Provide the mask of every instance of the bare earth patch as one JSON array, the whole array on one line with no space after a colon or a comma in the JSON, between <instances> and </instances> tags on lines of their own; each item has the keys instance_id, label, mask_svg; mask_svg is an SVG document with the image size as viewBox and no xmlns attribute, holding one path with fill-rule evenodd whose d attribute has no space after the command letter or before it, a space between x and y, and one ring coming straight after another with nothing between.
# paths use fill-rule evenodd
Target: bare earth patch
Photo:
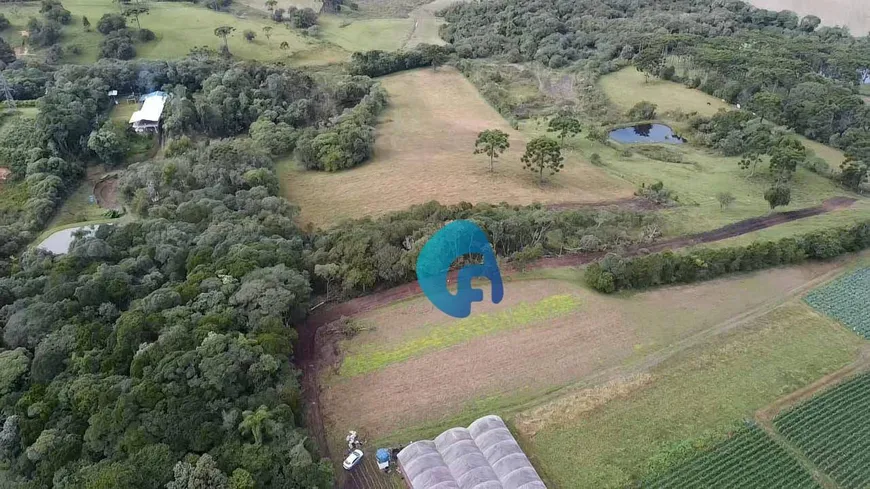
<instances>
[{"instance_id":1,"label":"bare earth patch","mask_svg":"<svg viewBox=\"0 0 870 489\"><path fill-rule=\"evenodd\" d=\"M517 281L506 284L505 299L538 297L569 292L577 296L581 305L578 310L568 315L525 326L514 330L475 338L467 342L419 356L350 378L332 376L321 385L321 410L329 429L340 432L350 429L364 430L371 439L382 438L397 430L432 422L456 414L473 401L496 396L526 396L573 384L604 372L645 361L678 344L729 327L747 314L772 308L799 293L837 268L842 263L824 263L774 270L690 286L668 288L622 297L602 296L567 282L554 280ZM434 314L422 299L413 299L364 315L366 325L374 328L358 337L363 343L378 342L385 348L400 346L416 334L414 328L431 327ZM487 306L486 311L499 310L500 306Z\"/></svg>"},{"instance_id":2,"label":"bare earth patch","mask_svg":"<svg viewBox=\"0 0 870 489\"><path fill-rule=\"evenodd\" d=\"M343 219L381 214L434 200L446 205L463 201L518 204L571 202L586 203L630 197L634 191L630 185L609 175L573 154L566 155L565 169L541 186L532 173L523 169L520 161L526 142L478 93L473 85L458 72L447 67L437 71L422 69L384 77L380 81L389 93L389 105L377 128L373 160L357 168L337 173L316 172L293 169L282 174L285 191L289 199L301 206L301 220L319 225L333 224ZM486 129L499 129L509 133L511 147L496 164L494 174L490 173L487 158L472 154L477 134Z\"/></svg>"}]
</instances>

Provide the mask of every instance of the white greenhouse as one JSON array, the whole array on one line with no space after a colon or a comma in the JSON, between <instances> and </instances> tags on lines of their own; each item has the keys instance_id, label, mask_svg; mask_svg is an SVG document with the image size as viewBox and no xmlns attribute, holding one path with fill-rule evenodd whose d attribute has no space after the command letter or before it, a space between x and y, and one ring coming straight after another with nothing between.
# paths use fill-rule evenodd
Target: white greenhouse
<instances>
[{"instance_id":1,"label":"white greenhouse","mask_svg":"<svg viewBox=\"0 0 870 489\"><path fill-rule=\"evenodd\" d=\"M501 418L492 415L478 419L467 428L454 428L444 432L433 440L415 442L404 448L398 455L399 467L411 489L546 489L545 485Z\"/></svg>"}]
</instances>

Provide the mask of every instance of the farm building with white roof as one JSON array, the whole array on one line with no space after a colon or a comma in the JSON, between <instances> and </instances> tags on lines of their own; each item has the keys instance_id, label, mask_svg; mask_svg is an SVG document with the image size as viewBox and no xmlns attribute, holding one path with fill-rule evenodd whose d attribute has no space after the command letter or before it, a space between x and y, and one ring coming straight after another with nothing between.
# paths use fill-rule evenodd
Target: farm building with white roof
<instances>
[{"instance_id":1,"label":"farm building with white roof","mask_svg":"<svg viewBox=\"0 0 870 489\"><path fill-rule=\"evenodd\" d=\"M398 455L399 466L410 489L547 489L543 482L501 418L493 415L478 419L467 428L453 428L430 440L414 442L403 449Z\"/></svg>"},{"instance_id":2,"label":"farm building with white roof","mask_svg":"<svg viewBox=\"0 0 870 489\"><path fill-rule=\"evenodd\" d=\"M157 132L167 96L165 92L157 91L144 95L141 99L143 102L142 107L137 111L133 113L129 121L133 128L137 133L152 132Z\"/></svg>"}]
</instances>

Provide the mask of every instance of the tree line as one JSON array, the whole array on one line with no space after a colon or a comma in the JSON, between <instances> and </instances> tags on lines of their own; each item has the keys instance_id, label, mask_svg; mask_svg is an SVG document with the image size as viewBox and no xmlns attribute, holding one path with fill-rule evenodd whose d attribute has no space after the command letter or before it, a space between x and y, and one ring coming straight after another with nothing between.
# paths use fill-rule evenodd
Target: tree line
<instances>
[{"instance_id":1,"label":"tree line","mask_svg":"<svg viewBox=\"0 0 870 489\"><path fill-rule=\"evenodd\" d=\"M583 277L588 285L599 292L608 293L628 289L640 289L663 285L697 282L735 273L755 271L778 266L795 264L810 260L824 260L870 248L870 222L866 221L856 225L808 233L792 238L786 238L775 241L756 242L746 246L696 250L688 253L678 253L670 251L635 257L622 257L617 254L609 254L602 260L587 267Z\"/></svg>"}]
</instances>

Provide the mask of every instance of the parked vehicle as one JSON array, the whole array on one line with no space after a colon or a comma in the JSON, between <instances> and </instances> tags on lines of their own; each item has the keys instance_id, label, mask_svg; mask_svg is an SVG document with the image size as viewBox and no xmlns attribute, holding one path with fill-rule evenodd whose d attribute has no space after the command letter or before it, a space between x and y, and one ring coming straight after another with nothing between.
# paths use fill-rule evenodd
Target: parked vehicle
<instances>
[{"instance_id":1,"label":"parked vehicle","mask_svg":"<svg viewBox=\"0 0 870 489\"><path fill-rule=\"evenodd\" d=\"M376 453L376 457L378 465L379 470L384 471L388 471L390 464L390 451L385 448L379 448Z\"/></svg>"},{"instance_id":2,"label":"parked vehicle","mask_svg":"<svg viewBox=\"0 0 870 489\"><path fill-rule=\"evenodd\" d=\"M347 470L351 470L352 469L361 462L364 455L363 450L357 449L352 451L344 461L343 464L343 468Z\"/></svg>"}]
</instances>

